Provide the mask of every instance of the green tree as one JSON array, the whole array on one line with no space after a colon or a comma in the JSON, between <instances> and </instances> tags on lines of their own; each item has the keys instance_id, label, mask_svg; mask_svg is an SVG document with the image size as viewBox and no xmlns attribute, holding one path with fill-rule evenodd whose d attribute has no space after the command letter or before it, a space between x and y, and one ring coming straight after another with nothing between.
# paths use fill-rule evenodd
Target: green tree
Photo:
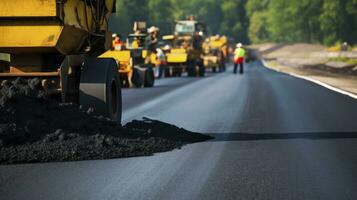
<instances>
[{"instance_id":1,"label":"green tree","mask_svg":"<svg viewBox=\"0 0 357 200\"><path fill-rule=\"evenodd\" d=\"M321 28L323 36L324 43L330 45L334 44L335 42L339 41L341 34L341 29L343 25L340 23L343 23L343 16L340 14L344 12L343 11L341 1L331 0L324 0L323 6L323 10L320 16Z\"/></svg>"},{"instance_id":2,"label":"green tree","mask_svg":"<svg viewBox=\"0 0 357 200\"><path fill-rule=\"evenodd\" d=\"M220 28L221 32L233 38L237 41L239 41L245 43L249 43L249 40L247 32L249 26L249 22L246 14L245 5L247 1L248 0L222 0L221 8L223 13L222 22Z\"/></svg>"},{"instance_id":3,"label":"green tree","mask_svg":"<svg viewBox=\"0 0 357 200\"><path fill-rule=\"evenodd\" d=\"M132 32L133 24L136 21L145 21L149 18L148 11L148 1L136 0L118 0L117 3L116 8L116 13L114 14L113 15L111 19L110 24L111 31L119 33L126 36L127 35Z\"/></svg>"},{"instance_id":4,"label":"green tree","mask_svg":"<svg viewBox=\"0 0 357 200\"><path fill-rule=\"evenodd\" d=\"M268 28L268 23L267 18L268 20L269 13L265 11L261 11L263 12L254 12L250 18L250 25L248 31L248 36L250 40L254 43L258 43L267 42L270 40L270 36Z\"/></svg>"},{"instance_id":5,"label":"green tree","mask_svg":"<svg viewBox=\"0 0 357 200\"><path fill-rule=\"evenodd\" d=\"M254 43L259 43L269 41L270 37L268 29L268 20L267 20L269 16L268 8L270 1L271 0L249 0L246 4L245 9L246 7L247 16L249 19L248 38Z\"/></svg>"},{"instance_id":6,"label":"green tree","mask_svg":"<svg viewBox=\"0 0 357 200\"><path fill-rule=\"evenodd\" d=\"M289 1L281 0L271 0L269 7L268 23L269 31L272 40L278 42L317 42L321 40L320 22L320 18L321 8L323 0L293 0Z\"/></svg>"},{"instance_id":7,"label":"green tree","mask_svg":"<svg viewBox=\"0 0 357 200\"><path fill-rule=\"evenodd\" d=\"M348 42L352 44L356 44L357 42L357 0L348 0L345 5L346 16L347 21L346 26L347 24L348 31L344 31L345 34L344 39Z\"/></svg>"},{"instance_id":8,"label":"green tree","mask_svg":"<svg viewBox=\"0 0 357 200\"><path fill-rule=\"evenodd\" d=\"M148 23L149 23L158 27L159 27L162 34L169 34L171 31L171 25L174 19L173 15L172 14L174 11L172 2L167 0L151 0L148 2L148 6L149 14L148 12L149 18Z\"/></svg>"},{"instance_id":9,"label":"green tree","mask_svg":"<svg viewBox=\"0 0 357 200\"><path fill-rule=\"evenodd\" d=\"M113 15L110 26L113 31L121 33L125 35L132 32L132 26L134 21L141 20L147 21L149 25L154 25L160 27L162 34L166 34L172 31L173 21L183 19L188 15L192 14L197 16L199 20L206 23L210 34L224 34L238 41L246 43L250 41L255 43L264 42L305 42L331 44L338 42L346 41L350 43L357 43L357 0L246 0L117 0L117 13Z\"/></svg>"}]
</instances>

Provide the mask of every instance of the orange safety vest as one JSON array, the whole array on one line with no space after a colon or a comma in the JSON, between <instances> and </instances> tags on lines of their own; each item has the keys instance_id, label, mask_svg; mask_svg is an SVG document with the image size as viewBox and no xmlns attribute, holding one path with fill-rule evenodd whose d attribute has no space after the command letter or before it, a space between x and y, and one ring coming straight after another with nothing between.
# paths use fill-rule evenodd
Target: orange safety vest
<instances>
[{"instance_id":1,"label":"orange safety vest","mask_svg":"<svg viewBox=\"0 0 357 200\"><path fill-rule=\"evenodd\" d=\"M123 43L119 40L120 41L115 41L114 39L113 44L114 50L118 50L118 51L122 50Z\"/></svg>"}]
</instances>

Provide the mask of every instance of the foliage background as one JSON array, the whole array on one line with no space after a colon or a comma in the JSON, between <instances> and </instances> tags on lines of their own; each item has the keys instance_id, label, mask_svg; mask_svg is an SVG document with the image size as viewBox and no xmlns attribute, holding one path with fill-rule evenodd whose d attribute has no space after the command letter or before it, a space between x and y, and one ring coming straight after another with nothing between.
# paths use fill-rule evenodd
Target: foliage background
<instances>
[{"instance_id":1,"label":"foliage background","mask_svg":"<svg viewBox=\"0 0 357 200\"><path fill-rule=\"evenodd\" d=\"M160 27L162 34L170 34L174 20L184 19L188 15L193 14L197 16L199 20L206 23L210 34L225 34L236 41L240 41L246 43L281 42L297 42L320 43L327 45L332 45L336 43L347 42L353 44L357 44L357 0L250 0L117 0L117 13L114 14L111 23L111 29L125 36L131 32L133 22L139 20L147 21L149 25L154 25Z\"/></svg>"}]
</instances>

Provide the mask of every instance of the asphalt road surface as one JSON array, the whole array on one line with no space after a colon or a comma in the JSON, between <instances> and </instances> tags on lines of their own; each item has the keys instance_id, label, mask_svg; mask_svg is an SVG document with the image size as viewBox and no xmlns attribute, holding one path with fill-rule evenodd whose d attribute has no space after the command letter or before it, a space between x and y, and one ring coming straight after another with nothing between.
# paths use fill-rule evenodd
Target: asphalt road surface
<instances>
[{"instance_id":1,"label":"asphalt road surface","mask_svg":"<svg viewBox=\"0 0 357 200\"><path fill-rule=\"evenodd\" d=\"M328 90L312 83L266 69L258 62L249 64L244 75L232 75L232 68L221 74L209 74L204 78L175 78L158 80L156 88L144 89L131 89L123 91L124 111L124 122L146 116L181 126L190 130L214 135L216 140L185 146L181 149L152 156L110 160L6 166L0 166L0 199L83 199L87 200L100 199L231 199L357 199L357 134L352 133L357 131L357 100Z\"/></svg>"}]
</instances>

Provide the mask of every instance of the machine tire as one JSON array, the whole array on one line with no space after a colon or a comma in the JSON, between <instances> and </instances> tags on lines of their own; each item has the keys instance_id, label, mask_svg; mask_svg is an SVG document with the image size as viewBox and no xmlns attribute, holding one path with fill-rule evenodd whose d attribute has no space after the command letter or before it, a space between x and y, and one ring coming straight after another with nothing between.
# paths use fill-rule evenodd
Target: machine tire
<instances>
[{"instance_id":1,"label":"machine tire","mask_svg":"<svg viewBox=\"0 0 357 200\"><path fill-rule=\"evenodd\" d=\"M122 88L129 88L130 86L129 78L128 75L123 75L122 77L121 75L121 79L122 83L121 81L122 85Z\"/></svg>"},{"instance_id":2,"label":"machine tire","mask_svg":"<svg viewBox=\"0 0 357 200\"><path fill-rule=\"evenodd\" d=\"M203 64L203 62L200 62L198 66L199 70L199 75L200 77L204 77L205 75L205 70L206 70Z\"/></svg>"},{"instance_id":3,"label":"machine tire","mask_svg":"<svg viewBox=\"0 0 357 200\"><path fill-rule=\"evenodd\" d=\"M121 82L119 73L117 69L117 65L114 59L108 58L87 58L84 62L81 73L79 91L79 101L81 105L85 108L93 108L93 112L98 115L102 115L107 117L114 121L116 121L121 125L122 109Z\"/></svg>"},{"instance_id":4,"label":"machine tire","mask_svg":"<svg viewBox=\"0 0 357 200\"><path fill-rule=\"evenodd\" d=\"M131 78L131 82L132 82L134 87L140 88L143 87L145 79L145 71L147 70L143 69L139 68L141 67L134 66L133 69L132 77Z\"/></svg>"},{"instance_id":5,"label":"machine tire","mask_svg":"<svg viewBox=\"0 0 357 200\"><path fill-rule=\"evenodd\" d=\"M145 74L144 87L153 87L155 82L155 77L154 72L152 68L153 67L149 67L145 70Z\"/></svg>"},{"instance_id":6,"label":"machine tire","mask_svg":"<svg viewBox=\"0 0 357 200\"><path fill-rule=\"evenodd\" d=\"M190 77L195 77L196 75L196 69L195 62L191 61L192 62L188 62L187 67L187 75Z\"/></svg>"},{"instance_id":7,"label":"machine tire","mask_svg":"<svg viewBox=\"0 0 357 200\"><path fill-rule=\"evenodd\" d=\"M171 77L170 72L170 68L168 67L167 66L164 70L164 76L167 77Z\"/></svg>"}]
</instances>

